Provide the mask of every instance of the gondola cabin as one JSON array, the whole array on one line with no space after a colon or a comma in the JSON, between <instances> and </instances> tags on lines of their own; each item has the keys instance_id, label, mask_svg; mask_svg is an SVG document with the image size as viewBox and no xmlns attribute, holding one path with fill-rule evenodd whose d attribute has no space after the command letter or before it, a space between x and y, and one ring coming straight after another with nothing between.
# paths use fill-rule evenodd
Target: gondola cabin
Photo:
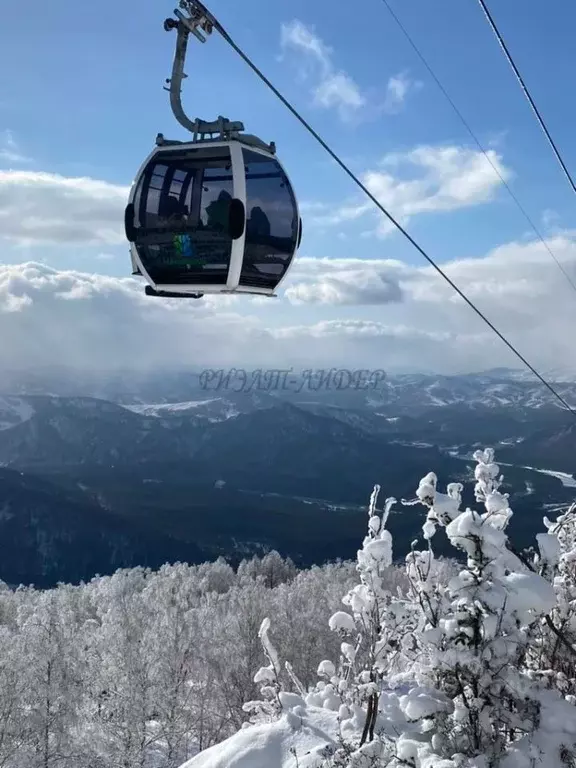
<instances>
[{"instance_id":1,"label":"gondola cabin","mask_svg":"<svg viewBox=\"0 0 576 768\"><path fill-rule=\"evenodd\" d=\"M144 276L149 285L146 290L148 294L198 297L206 293L242 293L272 296L288 272L300 243L302 233L297 201L289 180L274 151L254 137L253 143L246 136L224 140L186 143L161 141L144 162L132 186L125 214L125 233L131 245L133 273Z\"/></svg>"}]
</instances>

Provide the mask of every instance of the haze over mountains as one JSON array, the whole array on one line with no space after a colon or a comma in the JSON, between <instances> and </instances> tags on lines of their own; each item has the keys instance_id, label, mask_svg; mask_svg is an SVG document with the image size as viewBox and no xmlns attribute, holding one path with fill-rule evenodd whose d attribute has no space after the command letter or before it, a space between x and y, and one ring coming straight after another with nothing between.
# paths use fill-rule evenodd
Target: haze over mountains
<instances>
[{"instance_id":1,"label":"haze over mountains","mask_svg":"<svg viewBox=\"0 0 576 768\"><path fill-rule=\"evenodd\" d=\"M547 510L570 502L576 496L575 427L572 415L564 411L546 388L522 373L502 369L452 377L428 374L387 376L364 388L356 380L297 378L282 388L250 374L227 378L186 371L94 376L56 370L4 376L0 404L0 578L10 583L30 582L45 586L61 581L76 581L123 566L159 564L177 559L197 562L223 555L234 560L274 548L303 565L354 556L373 484L380 483L384 496L412 499L422 475L435 470L441 483L471 481L473 449L493 445L516 513L511 527L522 545L529 545ZM423 511L420 506L397 507L390 524L400 552L419 534ZM568 403L576 405L576 382L564 381L555 385Z\"/></svg>"}]
</instances>

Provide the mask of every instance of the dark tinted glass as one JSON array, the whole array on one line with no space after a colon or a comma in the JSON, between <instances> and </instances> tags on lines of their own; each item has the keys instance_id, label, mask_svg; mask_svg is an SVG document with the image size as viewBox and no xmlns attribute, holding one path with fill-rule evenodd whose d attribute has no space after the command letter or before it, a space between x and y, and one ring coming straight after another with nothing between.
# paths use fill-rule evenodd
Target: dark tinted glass
<instances>
[{"instance_id":1,"label":"dark tinted glass","mask_svg":"<svg viewBox=\"0 0 576 768\"><path fill-rule=\"evenodd\" d=\"M274 158L243 148L246 184L246 234L243 266L240 281L245 286L275 288L289 266L296 247L298 224L294 194L287 178L280 166Z\"/></svg>"},{"instance_id":2,"label":"dark tinted glass","mask_svg":"<svg viewBox=\"0 0 576 768\"><path fill-rule=\"evenodd\" d=\"M228 148L200 148L185 152L174 149L157 156L144 173L135 197L137 235L136 246L143 264L155 284L189 284L211 283L222 284L226 283L233 241L228 232L228 207L233 195L233 172Z\"/></svg>"}]
</instances>

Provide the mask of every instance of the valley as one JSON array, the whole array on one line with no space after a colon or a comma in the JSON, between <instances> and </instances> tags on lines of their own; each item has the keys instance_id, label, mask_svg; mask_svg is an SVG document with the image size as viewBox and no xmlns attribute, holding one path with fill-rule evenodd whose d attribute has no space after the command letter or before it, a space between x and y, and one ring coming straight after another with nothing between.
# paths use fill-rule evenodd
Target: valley
<instances>
[{"instance_id":1,"label":"valley","mask_svg":"<svg viewBox=\"0 0 576 768\"><path fill-rule=\"evenodd\" d=\"M530 547L545 515L575 499L574 429L564 413L532 384L506 373L456 377L409 376L388 379L378 391L258 392L205 391L191 373L138 384L124 381L117 391L109 384L105 399L97 381L91 391L78 384L76 395L50 384L49 391L7 393L0 396L0 548L0 578L8 582L49 585L59 580L74 582L124 566L154 566L177 559L193 563L223 556L232 562L274 549L302 566L354 557L374 483L381 486L380 498L413 499L420 479L430 471L437 472L440 490L450 481L466 483L464 503L473 505L473 450L489 445L495 448L515 515L509 528L518 546ZM420 533L425 508L397 503L389 521L397 552L403 552ZM565 384L567 397L576 397L576 385Z\"/></svg>"}]
</instances>

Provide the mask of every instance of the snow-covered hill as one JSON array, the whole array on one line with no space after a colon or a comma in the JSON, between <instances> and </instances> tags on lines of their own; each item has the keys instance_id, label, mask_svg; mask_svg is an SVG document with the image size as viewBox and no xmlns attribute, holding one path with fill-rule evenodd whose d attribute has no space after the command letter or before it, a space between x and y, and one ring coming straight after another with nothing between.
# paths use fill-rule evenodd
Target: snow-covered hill
<instances>
[{"instance_id":1,"label":"snow-covered hill","mask_svg":"<svg viewBox=\"0 0 576 768\"><path fill-rule=\"evenodd\" d=\"M253 375L250 370L228 381L225 371L221 376L203 377L201 372L185 370L159 373L109 372L83 374L72 371L38 371L31 373L0 372L0 392L12 395L56 395L66 397L80 396L102 399L129 406L157 407L165 405L191 404L200 402L229 400L238 411L245 412L245 407L257 405L257 400L288 399L300 403L321 403L353 408L377 408L383 405L401 410L437 408L458 405L469 407L515 408L536 410L549 406L558 406L558 402L549 390L528 371L497 368L483 372L447 376L436 374L389 374L372 377L372 385L362 388L360 383L367 380L350 372L329 376L323 373L316 377L308 371L295 371L290 377L291 385L278 387L278 378ZM563 371L548 371L544 377L576 408L576 375Z\"/></svg>"},{"instance_id":2,"label":"snow-covered hill","mask_svg":"<svg viewBox=\"0 0 576 768\"><path fill-rule=\"evenodd\" d=\"M248 726L221 743L208 748L181 766L181 768L322 768L328 755L334 750L338 742L339 728L338 712L318 707L308 707L296 694L281 694L286 705L284 714L275 722Z\"/></svg>"},{"instance_id":3,"label":"snow-covered hill","mask_svg":"<svg viewBox=\"0 0 576 768\"><path fill-rule=\"evenodd\" d=\"M34 414L34 410L31 404L25 398L13 396L3 397L0 396L0 430L4 430L9 429L30 419Z\"/></svg>"},{"instance_id":4,"label":"snow-covered hill","mask_svg":"<svg viewBox=\"0 0 576 768\"><path fill-rule=\"evenodd\" d=\"M241 413L237 405L225 398L217 397L202 400L174 403L134 404L123 406L127 409L135 413L156 418L163 418L193 416L213 422L235 417Z\"/></svg>"},{"instance_id":5,"label":"snow-covered hill","mask_svg":"<svg viewBox=\"0 0 576 768\"><path fill-rule=\"evenodd\" d=\"M557 412L562 410L553 394L539 382L516 376L505 376L499 371L489 373L452 376L413 374L391 376L374 388L323 386L315 388L300 385L281 389L252 388L248 386L243 390L201 387L198 382L188 381L182 390L169 382L154 388L155 399L142 400L135 393L132 400L126 395L116 401L136 413L159 417L180 417L187 415L218 421L259 409L277 406L279 401L288 401L310 410L333 408L332 416L340 419L346 411L348 424L357 419L359 426L366 426L367 417L378 430L385 425L378 425L372 417L377 416L392 424L402 416L408 417L455 407L471 411L489 409L496 413ZM556 383L556 390L576 409L576 382Z\"/></svg>"},{"instance_id":6,"label":"snow-covered hill","mask_svg":"<svg viewBox=\"0 0 576 768\"><path fill-rule=\"evenodd\" d=\"M551 392L538 381L533 378L529 380L497 376L493 374L469 374L471 375L445 376L401 375L388 378L382 393L382 400L387 404L394 404L403 408L441 407L459 405L475 407L537 409L549 406L559 407L558 401ZM557 382L556 389L565 397L569 404L576 407L576 383Z\"/></svg>"}]
</instances>

